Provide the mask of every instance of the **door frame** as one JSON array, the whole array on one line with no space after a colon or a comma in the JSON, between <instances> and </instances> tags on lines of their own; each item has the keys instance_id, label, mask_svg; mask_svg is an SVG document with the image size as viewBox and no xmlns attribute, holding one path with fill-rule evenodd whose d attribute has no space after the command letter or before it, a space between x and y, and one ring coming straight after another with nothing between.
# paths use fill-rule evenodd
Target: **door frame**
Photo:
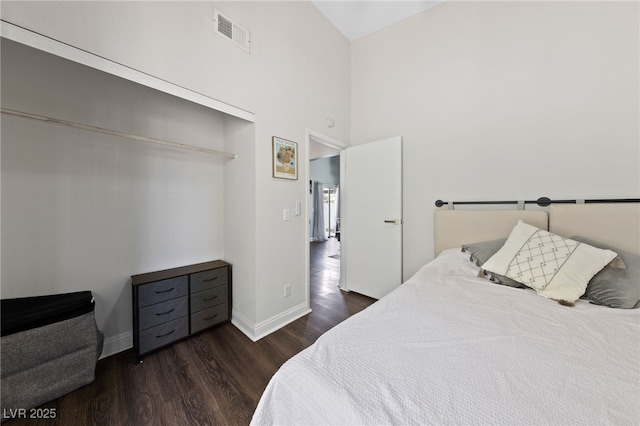
<instances>
[{"instance_id":1,"label":"door frame","mask_svg":"<svg viewBox=\"0 0 640 426\"><path fill-rule=\"evenodd\" d=\"M305 289L307 301L307 305L310 309L310 232L309 228L310 214L309 208L310 196L308 185L310 178L310 143L315 142L341 151L350 146L343 142L308 128L307 127L305 140L306 156L305 179L305 207L303 208L305 221L305 272Z\"/></svg>"}]
</instances>

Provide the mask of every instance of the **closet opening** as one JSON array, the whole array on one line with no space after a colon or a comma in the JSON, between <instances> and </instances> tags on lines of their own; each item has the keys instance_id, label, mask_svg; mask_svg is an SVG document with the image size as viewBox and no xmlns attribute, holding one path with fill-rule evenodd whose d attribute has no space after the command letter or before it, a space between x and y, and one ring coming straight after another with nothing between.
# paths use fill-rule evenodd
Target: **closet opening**
<instances>
[{"instance_id":1,"label":"closet opening","mask_svg":"<svg viewBox=\"0 0 640 426\"><path fill-rule=\"evenodd\" d=\"M312 136L309 140L309 174L308 178L309 190L308 218L309 272L309 296L312 310L316 305L327 306L340 306L344 303L340 288L340 272L341 268L340 249L340 148L326 145L316 138Z\"/></svg>"}]
</instances>

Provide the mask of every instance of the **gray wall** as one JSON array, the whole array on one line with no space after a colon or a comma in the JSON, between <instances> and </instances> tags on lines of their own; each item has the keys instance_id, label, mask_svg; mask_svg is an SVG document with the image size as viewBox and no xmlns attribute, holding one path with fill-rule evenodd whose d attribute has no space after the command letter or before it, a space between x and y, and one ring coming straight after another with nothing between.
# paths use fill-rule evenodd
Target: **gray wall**
<instances>
[{"instance_id":1,"label":"gray wall","mask_svg":"<svg viewBox=\"0 0 640 426\"><path fill-rule=\"evenodd\" d=\"M316 181L328 184L339 185L340 179L339 154L334 156L316 159L310 161L310 178L312 181Z\"/></svg>"}]
</instances>

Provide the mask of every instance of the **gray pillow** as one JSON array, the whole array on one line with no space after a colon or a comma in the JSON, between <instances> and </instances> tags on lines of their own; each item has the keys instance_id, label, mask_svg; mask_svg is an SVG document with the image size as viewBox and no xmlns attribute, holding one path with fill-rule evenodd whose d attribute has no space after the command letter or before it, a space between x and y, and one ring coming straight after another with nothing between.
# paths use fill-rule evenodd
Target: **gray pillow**
<instances>
[{"instance_id":1,"label":"gray pillow","mask_svg":"<svg viewBox=\"0 0 640 426\"><path fill-rule=\"evenodd\" d=\"M615 308L630 309L640 307L640 256L634 254L629 252L605 245L587 238L575 235L572 239L597 247L610 250L615 251L622 260L626 266L626 269L621 269L608 265L604 268L591 279L582 298L588 299L592 303Z\"/></svg>"},{"instance_id":2,"label":"gray pillow","mask_svg":"<svg viewBox=\"0 0 640 426\"><path fill-rule=\"evenodd\" d=\"M462 251L470 254L471 258L470 260L475 262L477 266L482 267L483 264L504 245L506 239L500 239L498 240L494 240L462 245ZM495 283L517 288L527 288L525 285L505 276L504 276L490 272L490 280Z\"/></svg>"}]
</instances>

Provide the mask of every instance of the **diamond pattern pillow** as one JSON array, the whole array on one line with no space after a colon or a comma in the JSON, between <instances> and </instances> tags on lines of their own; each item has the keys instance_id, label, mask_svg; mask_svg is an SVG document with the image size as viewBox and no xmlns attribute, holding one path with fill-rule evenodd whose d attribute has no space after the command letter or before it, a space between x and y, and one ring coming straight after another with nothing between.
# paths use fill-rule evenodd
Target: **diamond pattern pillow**
<instances>
[{"instance_id":1,"label":"diamond pattern pillow","mask_svg":"<svg viewBox=\"0 0 640 426\"><path fill-rule=\"evenodd\" d=\"M539 295L547 298L574 303L585 291L589 280L617 256L616 252L596 248L587 244L562 237L519 221L502 248L483 264L483 269L496 274L504 275L536 290Z\"/></svg>"}]
</instances>

